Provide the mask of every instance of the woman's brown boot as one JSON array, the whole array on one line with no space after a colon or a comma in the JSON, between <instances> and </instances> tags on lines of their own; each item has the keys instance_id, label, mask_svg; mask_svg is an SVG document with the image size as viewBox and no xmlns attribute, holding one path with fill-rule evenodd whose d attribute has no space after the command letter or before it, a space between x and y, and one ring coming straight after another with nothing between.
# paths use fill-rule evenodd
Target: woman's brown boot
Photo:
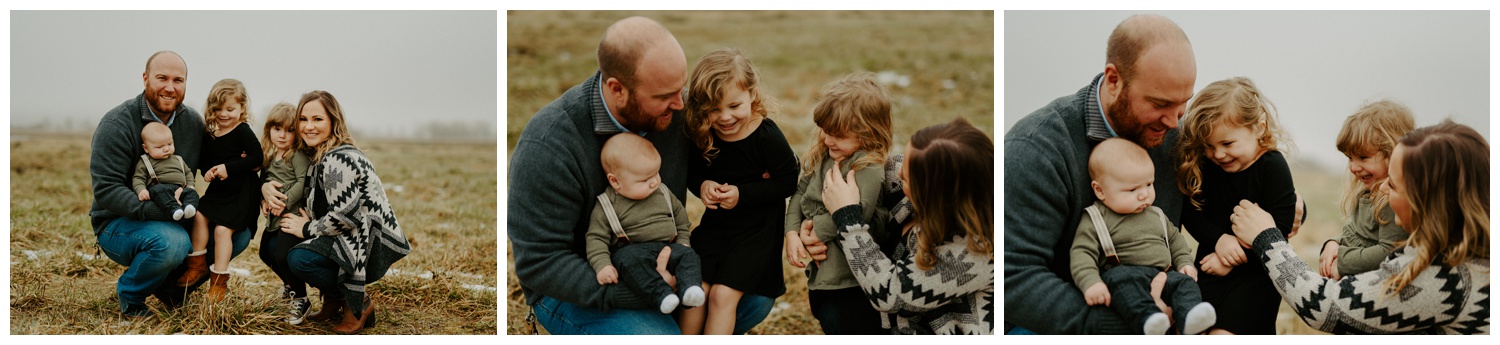
<instances>
[{"instance_id":1,"label":"woman's brown boot","mask_svg":"<svg viewBox=\"0 0 1500 345\"><path fill-rule=\"evenodd\" d=\"M345 308L345 304L342 298L338 297L332 297L324 296L322 299L322 305L318 312L307 315L304 319L311 321L319 321L332 320L336 318L341 317Z\"/></svg>"},{"instance_id":2,"label":"woman's brown boot","mask_svg":"<svg viewBox=\"0 0 1500 345\"><path fill-rule=\"evenodd\" d=\"M209 300L216 303L221 302L226 298L227 292L227 285L230 275L229 273L223 273L211 272L209 279L210 286L208 292L208 296Z\"/></svg>"},{"instance_id":3,"label":"woman's brown boot","mask_svg":"<svg viewBox=\"0 0 1500 345\"><path fill-rule=\"evenodd\" d=\"M333 331L339 334L355 334L360 332L367 327L371 327L375 324L376 319L372 302L366 297L364 301L364 307L362 313L357 318L352 312L353 307L344 309L342 322L334 327Z\"/></svg>"}]
</instances>

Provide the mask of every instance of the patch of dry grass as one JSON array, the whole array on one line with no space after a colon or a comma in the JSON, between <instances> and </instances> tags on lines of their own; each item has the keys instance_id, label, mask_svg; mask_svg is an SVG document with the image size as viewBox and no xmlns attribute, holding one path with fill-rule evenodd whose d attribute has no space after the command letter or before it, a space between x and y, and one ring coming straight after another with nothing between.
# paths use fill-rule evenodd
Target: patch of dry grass
<instances>
[{"instance_id":1,"label":"patch of dry grass","mask_svg":"<svg viewBox=\"0 0 1500 345\"><path fill-rule=\"evenodd\" d=\"M154 298L147 299L157 316L138 321L121 317L115 293L115 281L126 268L99 254L87 216L91 198L88 164L90 137L82 135L13 134L11 146L11 333L25 334L331 334L331 324L310 323L294 326L282 322L283 302L274 295L279 292L279 279L256 257L260 240L252 240L247 250L233 260L230 299L218 304L203 303L201 288L185 306L168 311ZM495 148L493 144L450 144L361 140L360 147L373 160L413 249L386 277L369 288L379 313L379 323L365 334L497 334L496 221Z\"/></svg>"},{"instance_id":2,"label":"patch of dry grass","mask_svg":"<svg viewBox=\"0 0 1500 345\"><path fill-rule=\"evenodd\" d=\"M512 149L526 123L541 108L570 88L590 77L597 68L594 52L604 29L619 19L639 14L657 20L671 30L687 54L689 72L703 54L716 49L733 46L749 56L761 72L762 89L780 108L770 116L781 127L795 153L804 151L814 127L810 113L822 86L840 76L857 71L882 72L893 102L894 138L897 147L903 147L913 131L962 116L994 137L994 20L992 11L947 12L941 11L767 11L585 12L507 11L507 126L508 148ZM789 292L776 300L778 306L751 334L818 334L822 331L808 310L805 274L786 263L782 264ZM513 268L507 275L507 334L530 334L531 328L523 322L530 309L524 304ZM696 221L702 214L702 203L689 195L690 218Z\"/></svg>"}]
</instances>

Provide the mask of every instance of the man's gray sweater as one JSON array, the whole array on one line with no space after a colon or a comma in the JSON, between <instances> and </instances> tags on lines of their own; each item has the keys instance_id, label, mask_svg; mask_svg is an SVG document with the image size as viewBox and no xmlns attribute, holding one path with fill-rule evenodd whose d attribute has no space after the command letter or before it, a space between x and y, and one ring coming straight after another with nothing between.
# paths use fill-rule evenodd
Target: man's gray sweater
<instances>
[{"instance_id":1,"label":"man's gray sweater","mask_svg":"<svg viewBox=\"0 0 1500 345\"><path fill-rule=\"evenodd\" d=\"M156 220L171 221L171 211L162 209L149 201L140 201L131 184L135 164L145 152L140 134L144 124L158 120L149 108L144 93L108 111L99 122L92 139L89 168L92 180L93 200L89 214L96 237L108 222L121 216L139 220ZM172 133L177 154L183 157L189 167L196 167L205 126L202 116L195 110L183 105L179 105L168 125Z\"/></svg>"},{"instance_id":2,"label":"man's gray sweater","mask_svg":"<svg viewBox=\"0 0 1500 345\"><path fill-rule=\"evenodd\" d=\"M1094 82L1074 94L1059 98L1017 122L1004 136L1004 241L1005 323L1043 334L1088 334L1138 332L1138 328L1125 326L1117 313L1105 306L1087 306L1080 289L1073 285L1069 265L1069 252L1077 226L1087 207L1094 202L1087 165L1092 148L1103 139L1090 139L1087 123L1103 120L1094 89ZM1183 199L1176 185L1176 161L1171 155L1180 133L1178 129L1171 129L1162 144L1148 151L1155 165L1157 198L1154 204L1166 213L1174 226L1178 225Z\"/></svg>"},{"instance_id":3,"label":"man's gray sweater","mask_svg":"<svg viewBox=\"0 0 1500 345\"><path fill-rule=\"evenodd\" d=\"M609 188L600 160L600 152L605 139L619 132L610 121L600 94L599 77L597 72L593 77L570 89L557 99L540 110L529 120L513 150L509 166L507 229L514 258L513 265L528 305L533 305L544 295L576 305L607 310L613 308L636 309L654 308L653 303L637 297L619 285L600 286L596 281L596 274L585 258L585 241L595 197ZM660 179L681 202L685 202L687 166L690 143L682 127L683 115L679 112L666 130L647 134L645 138L652 142L661 157Z\"/></svg>"}]
</instances>

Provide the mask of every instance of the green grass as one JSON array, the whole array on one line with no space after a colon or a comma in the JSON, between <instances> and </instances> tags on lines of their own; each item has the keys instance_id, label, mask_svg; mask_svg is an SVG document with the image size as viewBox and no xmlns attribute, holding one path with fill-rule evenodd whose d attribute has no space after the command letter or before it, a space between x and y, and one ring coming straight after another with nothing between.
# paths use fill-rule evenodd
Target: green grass
<instances>
[{"instance_id":1,"label":"green grass","mask_svg":"<svg viewBox=\"0 0 1500 345\"><path fill-rule=\"evenodd\" d=\"M158 312L155 317L131 321L120 316L114 282L126 268L98 254L87 214L92 199L88 172L89 136L13 133L11 145L11 333L25 334L331 334L331 323L310 323L294 326L282 322L283 302L274 296L279 290L280 280L258 259L259 238L229 264L232 270L250 273L231 278L229 299L219 304L203 303L201 288L185 306L167 311L154 297L147 304ZM412 253L392 267L394 271L368 289L379 311L379 323L365 334L497 334L497 285L495 146L491 144L449 144L361 140L358 144L374 163L412 247Z\"/></svg>"},{"instance_id":2,"label":"green grass","mask_svg":"<svg viewBox=\"0 0 1500 345\"><path fill-rule=\"evenodd\" d=\"M780 108L770 116L783 130L795 153L804 151L814 127L810 114L822 85L856 71L887 72L908 78L906 86L887 84L893 103L893 132L895 147L903 147L912 133L921 128L964 117L994 138L994 20L992 11L947 12L941 11L877 11L843 12L808 11L672 12L582 12L508 11L507 16L507 147L512 149L523 128L535 112L593 74L597 67L595 52L604 29L617 20L637 14L655 19L672 31L686 53L690 71L700 57L710 51L726 47L737 47L755 63L761 74L762 89ZM822 331L808 311L805 274L787 264L783 265L789 293L777 299L778 307L751 334L817 334ZM523 322L529 310L524 304L513 268L507 271L507 334L529 333L532 329ZM689 195L689 217L695 221L702 215L702 204Z\"/></svg>"}]
</instances>

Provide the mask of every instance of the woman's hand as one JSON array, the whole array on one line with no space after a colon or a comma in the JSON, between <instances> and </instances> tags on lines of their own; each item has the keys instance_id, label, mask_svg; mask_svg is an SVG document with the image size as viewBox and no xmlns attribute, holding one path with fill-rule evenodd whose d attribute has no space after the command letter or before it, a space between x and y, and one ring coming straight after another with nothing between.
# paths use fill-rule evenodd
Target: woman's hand
<instances>
[{"instance_id":1,"label":"woman's hand","mask_svg":"<svg viewBox=\"0 0 1500 345\"><path fill-rule=\"evenodd\" d=\"M837 163L825 175L825 180L823 184L822 196L826 209L831 213L836 211L846 206L859 203L859 190L855 178L856 170L852 169L848 172L846 177L841 177L838 171Z\"/></svg>"},{"instance_id":2,"label":"woman's hand","mask_svg":"<svg viewBox=\"0 0 1500 345\"><path fill-rule=\"evenodd\" d=\"M1337 253L1340 245L1337 241L1330 240L1325 243L1319 261L1319 275L1333 279L1341 279L1338 270L1338 257Z\"/></svg>"},{"instance_id":3,"label":"woman's hand","mask_svg":"<svg viewBox=\"0 0 1500 345\"><path fill-rule=\"evenodd\" d=\"M261 189L263 197L263 204L267 214L272 216L281 214L285 209L287 196L279 191L283 184L277 181L269 181L264 183Z\"/></svg>"},{"instance_id":4,"label":"woman's hand","mask_svg":"<svg viewBox=\"0 0 1500 345\"><path fill-rule=\"evenodd\" d=\"M1215 251L1223 266L1229 267L1233 267L1247 262L1247 258L1241 246L1241 243L1233 236L1225 234L1220 236L1215 245Z\"/></svg>"},{"instance_id":5,"label":"woman's hand","mask_svg":"<svg viewBox=\"0 0 1500 345\"><path fill-rule=\"evenodd\" d=\"M1242 200L1235 208L1231 216L1232 230L1241 242L1252 243L1256 237L1264 230L1270 229L1274 229L1276 225L1272 216L1257 205L1246 200Z\"/></svg>"},{"instance_id":6,"label":"woman's hand","mask_svg":"<svg viewBox=\"0 0 1500 345\"><path fill-rule=\"evenodd\" d=\"M800 268L806 268L805 260L810 258L809 254L803 246L802 241L797 231L786 231L784 241L784 251L786 259L791 265Z\"/></svg>"},{"instance_id":7,"label":"woman's hand","mask_svg":"<svg viewBox=\"0 0 1500 345\"><path fill-rule=\"evenodd\" d=\"M280 223L280 230L285 233L290 234L299 238L303 238L302 230L305 224L309 222L309 218L305 214L305 210L298 209L298 213L285 213Z\"/></svg>"}]
</instances>

